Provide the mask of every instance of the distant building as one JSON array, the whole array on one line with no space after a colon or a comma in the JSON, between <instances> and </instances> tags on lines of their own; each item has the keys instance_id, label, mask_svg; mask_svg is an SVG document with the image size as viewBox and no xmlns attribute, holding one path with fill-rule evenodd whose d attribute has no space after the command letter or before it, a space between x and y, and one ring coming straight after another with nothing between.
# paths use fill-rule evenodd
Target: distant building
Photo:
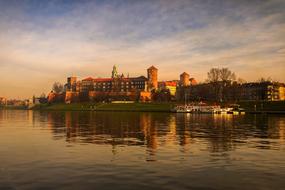
<instances>
[{"instance_id":1,"label":"distant building","mask_svg":"<svg viewBox=\"0 0 285 190\"><path fill-rule=\"evenodd\" d=\"M7 103L7 99L3 97L0 97L0 105L6 105Z\"/></svg>"},{"instance_id":2,"label":"distant building","mask_svg":"<svg viewBox=\"0 0 285 190\"><path fill-rule=\"evenodd\" d=\"M33 104L36 105L40 104L44 104L48 102L48 98L44 97L35 97L34 95L32 102L33 100Z\"/></svg>"},{"instance_id":3,"label":"distant building","mask_svg":"<svg viewBox=\"0 0 285 190\"><path fill-rule=\"evenodd\" d=\"M279 88L279 99L284 101L285 99L285 85L283 84L284 85L280 85Z\"/></svg>"},{"instance_id":4,"label":"distant building","mask_svg":"<svg viewBox=\"0 0 285 190\"><path fill-rule=\"evenodd\" d=\"M193 78L190 78L190 75L188 73L184 72L180 75L180 79L178 85L177 83L176 96L176 100L181 101L185 101L186 98L189 99L191 90L194 85L197 85L197 81Z\"/></svg>"},{"instance_id":5,"label":"distant building","mask_svg":"<svg viewBox=\"0 0 285 190\"><path fill-rule=\"evenodd\" d=\"M223 97L223 101L233 101L231 102L240 101L276 101L285 100L285 87L284 83L265 81L267 82L255 82L249 83L239 84L235 82L227 82L226 86L222 86L222 82L216 83L215 85L220 85L218 89L220 93L216 93L215 86L210 83L206 83L188 86L189 87L179 87L177 94L177 99L180 101L202 101L200 100L209 101L219 101L221 96Z\"/></svg>"},{"instance_id":6,"label":"distant building","mask_svg":"<svg viewBox=\"0 0 285 190\"><path fill-rule=\"evenodd\" d=\"M6 101L6 105L13 106L26 106L26 100L11 99L7 100Z\"/></svg>"},{"instance_id":7,"label":"distant building","mask_svg":"<svg viewBox=\"0 0 285 190\"><path fill-rule=\"evenodd\" d=\"M191 86L196 85L198 84L196 80L194 79L196 78L191 78L189 79L190 83Z\"/></svg>"},{"instance_id":8,"label":"distant building","mask_svg":"<svg viewBox=\"0 0 285 190\"><path fill-rule=\"evenodd\" d=\"M127 78L121 77L115 78L111 78L99 79L101 78L95 79L93 80L94 84L94 91L109 92L130 92L136 90L142 91L146 91L147 89L147 78L143 77L145 76L141 76L139 77Z\"/></svg>"},{"instance_id":9,"label":"distant building","mask_svg":"<svg viewBox=\"0 0 285 190\"><path fill-rule=\"evenodd\" d=\"M262 100L269 101L284 100L285 98L284 96L285 86L283 83L279 83L275 82L265 81L266 82L262 82L246 83L239 86L239 99L242 100Z\"/></svg>"},{"instance_id":10,"label":"distant building","mask_svg":"<svg viewBox=\"0 0 285 190\"><path fill-rule=\"evenodd\" d=\"M67 80L67 82L65 86L65 90L68 91L76 91L77 83L77 77L71 76L73 77L68 77Z\"/></svg>"},{"instance_id":11,"label":"distant building","mask_svg":"<svg viewBox=\"0 0 285 190\"><path fill-rule=\"evenodd\" d=\"M69 91L64 92L66 93L56 93L52 91L48 94L47 99L48 103L63 102L66 100L66 102L68 102L70 98L68 94L73 94L73 92ZM69 98L66 98L67 97Z\"/></svg>"},{"instance_id":12,"label":"distant building","mask_svg":"<svg viewBox=\"0 0 285 190\"><path fill-rule=\"evenodd\" d=\"M89 77L84 79L83 79L80 84L81 84L79 89L80 89L81 92L92 91L94 90L94 80L96 80L91 77Z\"/></svg>"},{"instance_id":13,"label":"distant building","mask_svg":"<svg viewBox=\"0 0 285 190\"><path fill-rule=\"evenodd\" d=\"M180 75L180 86L187 87L185 86L190 86L190 75L188 73L184 72Z\"/></svg>"},{"instance_id":14,"label":"distant building","mask_svg":"<svg viewBox=\"0 0 285 190\"><path fill-rule=\"evenodd\" d=\"M157 90L158 86L158 69L153 66L151 66L151 67L147 69L148 83L148 91Z\"/></svg>"},{"instance_id":15,"label":"distant building","mask_svg":"<svg viewBox=\"0 0 285 190\"><path fill-rule=\"evenodd\" d=\"M149 101L151 98L151 94L149 91L148 85L151 84L157 90L157 69L153 67L148 70L148 76L151 78L147 78L143 76L135 77L125 77L123 74L119 76L118 71L116 66L114 66L112 72L111 78L95 78L89 77L79 81L76 80L76 77L68 77L66 86L65 98L65 102L69 103L72 102L80 101L99 100L103 101L122 100L134 100Z\"/></svg>"},{"instance_id":16,"label":"distant building","mask_svg":"<svg viewBox=\"0 0 285 190\"><path fill-rule=\"evenodd\" d=\"M161 81L163 82L158 82L158 88L161 89L165 89L169 90L171 96L175 96L176 95L177 85L178 85L177 81Z\"/></svg>"}]
</instances>

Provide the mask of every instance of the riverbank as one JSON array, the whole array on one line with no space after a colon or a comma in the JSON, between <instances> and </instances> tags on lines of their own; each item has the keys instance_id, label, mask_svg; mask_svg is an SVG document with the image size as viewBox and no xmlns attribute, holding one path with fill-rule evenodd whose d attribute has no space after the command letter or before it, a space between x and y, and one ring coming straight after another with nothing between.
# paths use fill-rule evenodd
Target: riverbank
<instances>
[{"instance_id":1,"label":"riverbank","mask_svg":"<svg viewBox=\"0 0 285 190\"><path fill-rule=\"evenodd\" d=\"M28 109L27 106L16 106L9 105L5 106L0 106L0 110L5 110L3 109L10 110L24 110Z\"/></svg>"},{"instance_id":2,"label":"riverbank","mask_svg":"<svg viewBox=\"0 0 285 190\"><path fill-rule=\"evenodd\" d=\"M241 101L237 103L241 106L239 107L243 108L248 113L258 113L277 114L285 114L285 101Z\"/></svg>"},{"instance_id":3,"label":"riverbank","mask_svg":"<svg viewBox=\"0 0 285 190\"><path fill-rule=\"evenodd\" d=\"M32 108L35 110L45 110L54 111L58 110L63 111L127 111L148 112L170 112L174 105L173 103L77 103L67 104L60 103L56 104L52 104L38 105Z\"/></svg>"},{"instance_id":4,"label":"riverbank","mask_svg":"<svg viewBox=\"0 0 285 190\"><path fill-rule=\"evenodd\" d=\"M37 105L31 109L36 110L60 111L126 111L133 112L131 111L138 112L171 112L171 110L175 105L175 103L117 103L95 103L87 102L85 103L78 103L66 104L62 103L50 104L45 104ZM263 101L242 101L237 103L242 107L240 108L244 108L246 113L261 114L285 114L285 101L273 101L269 102ZM28 108L16 106L9 106L7 107L0 107L0 109L26 109Z\"/></svg>"}]
</instances>

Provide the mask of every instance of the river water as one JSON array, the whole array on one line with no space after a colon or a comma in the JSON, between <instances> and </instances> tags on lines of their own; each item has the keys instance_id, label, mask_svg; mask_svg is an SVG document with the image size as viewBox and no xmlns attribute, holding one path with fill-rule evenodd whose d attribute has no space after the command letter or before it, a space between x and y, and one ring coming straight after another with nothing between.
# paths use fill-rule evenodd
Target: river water
<instances>
[{"instance_id":1,"label":"river water","mask_svg":"<svg viewBox=\"0 0 285 190\"><path fill-rule=\"evenodd\" d=\"M49 112L10 110L0 110L0 189L101 189L197 189L201 190L222 189L272 189L276 190L285 188L285 115L212 115L204 114L200 115L160 113L102 112Z\"/></svg>"}]
</instances>

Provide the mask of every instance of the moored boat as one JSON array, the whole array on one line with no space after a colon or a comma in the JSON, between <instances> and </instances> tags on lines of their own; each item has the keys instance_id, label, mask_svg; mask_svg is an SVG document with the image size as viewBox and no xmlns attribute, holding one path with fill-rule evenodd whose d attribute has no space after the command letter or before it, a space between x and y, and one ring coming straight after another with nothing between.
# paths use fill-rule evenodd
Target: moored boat
<instances>
[{"instance_id":1,"label":"moored boat","mask_svg":"<svg viewBox=\"0 0 285 190\"><path fill-rule=\"evenodd\" d=\"M222 108L218 105L210 106L211 105L201 104L201 103L197 105L189 104L191 105L178 105L171 111L178 113L201 113L220 114L241 114L245 113L245 110L239 107L239 105L230 106L228 107Z\"/></svg>"},{"instance_id":2,"label":"moored boat","mask_svg":"<svg viewBox=\"0 0 285 190\"><path fill-rule=\"evenodd\" d=\"M218 113L220 109L220 106L208 106L202 105L204 106L200 105L179 105L181 106L176 106L173 110L174 112L181 113Z\"/></svg>"}]
</instances>

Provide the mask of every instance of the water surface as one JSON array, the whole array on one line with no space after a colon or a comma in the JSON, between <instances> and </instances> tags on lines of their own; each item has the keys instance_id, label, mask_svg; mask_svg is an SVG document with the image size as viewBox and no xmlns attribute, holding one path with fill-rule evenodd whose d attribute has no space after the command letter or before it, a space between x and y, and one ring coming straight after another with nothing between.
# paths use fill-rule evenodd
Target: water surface
<instances>
[{"instance_id":1,"label":"water surface","mask_svg":"<svg viewBox=\"0 0 285 190\"><path fill-rule=\"evenodd\" d=\"M0 189L120 189L238 189L284 189L285 184L285 115L201 115L158 113L90 112L44 112L34 111L0 110Z\"/></svg>"}]
</instances>

